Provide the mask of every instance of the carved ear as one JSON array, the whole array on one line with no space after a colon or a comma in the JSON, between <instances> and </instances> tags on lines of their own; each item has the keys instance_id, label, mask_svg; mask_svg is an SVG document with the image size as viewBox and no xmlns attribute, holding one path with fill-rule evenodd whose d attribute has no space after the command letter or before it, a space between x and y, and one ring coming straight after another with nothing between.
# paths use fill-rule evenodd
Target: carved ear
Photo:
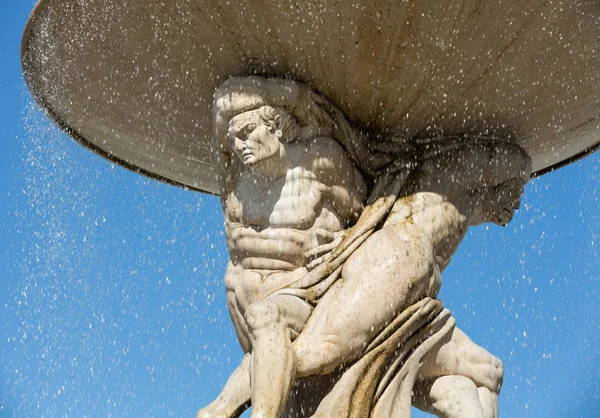
<instances>
[{"instance_id":1,"label":"carved ear","mask_svg":"<svg viewBox=\"0 0 600 418\"><path fill-rule=\"evenodd\" d=\"M282 139L283 134L281 130L281 120L280 115L275 115L274 120L274 122L272 126L272 131L278 139Z\"/></svg>"}]
</instances>

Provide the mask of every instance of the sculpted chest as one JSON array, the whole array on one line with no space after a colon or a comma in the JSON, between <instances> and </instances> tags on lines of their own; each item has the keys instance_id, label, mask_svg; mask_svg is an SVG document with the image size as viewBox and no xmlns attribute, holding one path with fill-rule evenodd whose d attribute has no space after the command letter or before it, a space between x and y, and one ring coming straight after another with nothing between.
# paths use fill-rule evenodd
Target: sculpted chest
<instances>
[{"instance_id":1,"label":"sculpted chest","mask_svg":"<svg viewBox=\"0 0 600 418\"><path fill-rule=\"evenodd\" d=\"M228 216L231 221L262 228L272 227L291 228L303 230L308 229L314 224L323 205L325 186L318 182L314 174L301 167L296 167L288 171L285 177L277 179L266 179L255 175L249 170L244 170L233 176L227 202L227 210Z\"/></svg>"}]
</instances>

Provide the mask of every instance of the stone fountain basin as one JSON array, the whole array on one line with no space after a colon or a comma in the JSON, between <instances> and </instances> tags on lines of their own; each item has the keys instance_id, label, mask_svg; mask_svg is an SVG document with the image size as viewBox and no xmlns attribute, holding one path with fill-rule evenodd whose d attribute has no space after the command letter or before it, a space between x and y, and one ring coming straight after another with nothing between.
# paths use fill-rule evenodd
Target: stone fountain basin
<instances>
[{"instance_id":1,"label":"stone fountain basin","mask_svg":"<svg viewBox=\"0 0 600 418\"><path fill-rule=\"evenodd\" d=\"M156 179L207 193L218 193L215 158L211 145L213 92L228 77L253 74L288 77L308 83L343 110L351 122L369 131L414 138L467 134L498 135L521 144L531 155L536 176L584 156L600 147L600 2L519 1L399 1L394 0L332 1L237 0L233 1L133 0L40 0L33 11L23 36L22 59L25 79L33 95L51 118L74 139L111 161Z\"/></svg>"}]
</instances>

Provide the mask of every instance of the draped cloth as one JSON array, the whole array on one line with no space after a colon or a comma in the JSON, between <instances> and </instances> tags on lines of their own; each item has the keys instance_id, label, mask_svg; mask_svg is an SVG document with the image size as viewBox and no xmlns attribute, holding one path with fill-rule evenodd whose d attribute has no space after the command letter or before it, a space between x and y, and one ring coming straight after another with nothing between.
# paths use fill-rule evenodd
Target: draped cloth
<instances>
[{"instance_id":1,"label":"draped cloth","mask_svg":"<svg viewBox=\"0 0 600 418\"><path fill-rule=\"evenodd\" d=\"M440 300L425 298L405 310L370 343L362 357L344 371L332 389L320 403L312 418L409 418L411 413L412 392L423 358L429 353L438 349L450 339L455 323L448 310L444 310Z\"/></svg>"}]
</instances>

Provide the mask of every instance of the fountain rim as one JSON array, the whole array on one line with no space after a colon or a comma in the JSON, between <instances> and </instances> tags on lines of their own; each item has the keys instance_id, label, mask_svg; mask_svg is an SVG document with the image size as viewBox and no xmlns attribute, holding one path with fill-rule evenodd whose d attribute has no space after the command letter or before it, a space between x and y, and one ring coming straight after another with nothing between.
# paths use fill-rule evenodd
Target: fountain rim
<instances>
[{"instance_id":1,"label":"fountain rim","mask_svg":"<svg viewBox=\"0 0 600 418\"><path fill-rule=\"evenodd\" d=\"M76 130L69 126L51 106L46 98L38 92L41 91L35 83L34 79L31 73L28 69L30 65L27 53L32 32L40 11L51 0L38 0L29 16L23 32L23 36L21 41L20 54L21 68L24 79L29 91L37 104L41 107L47 117L62 131L78 143L96 154L112 163L136 173L157 181L188 190L214 195L212 192L184 184L144 169L119 158L114 155L103 150L87 139Z\"/></svg>"},{"instance_id":2,"label":"fountain rim","mask_svg":"<svg viewBox=\"0 0 600 418\"><path fill-rule=\"evenodd\" d=\"M25 26L21 43L20 54L22 74L29 91L37 104L43 109L45 115L62 131L78 143L103 158L110 162L151 179L170 185L193 191L214 195L218 194L182 183L137 166L101 149L83 136L75 129L69 126L51 106L48 100L41 94L32 74L28 69L30 65L27 53L33 29L40 11L52 0L38 0L29 16ZM532 173L530 178L536 178L554 171L584 158L600 149L600 142L570 157Z\"/></svg>"}]
</instances>

